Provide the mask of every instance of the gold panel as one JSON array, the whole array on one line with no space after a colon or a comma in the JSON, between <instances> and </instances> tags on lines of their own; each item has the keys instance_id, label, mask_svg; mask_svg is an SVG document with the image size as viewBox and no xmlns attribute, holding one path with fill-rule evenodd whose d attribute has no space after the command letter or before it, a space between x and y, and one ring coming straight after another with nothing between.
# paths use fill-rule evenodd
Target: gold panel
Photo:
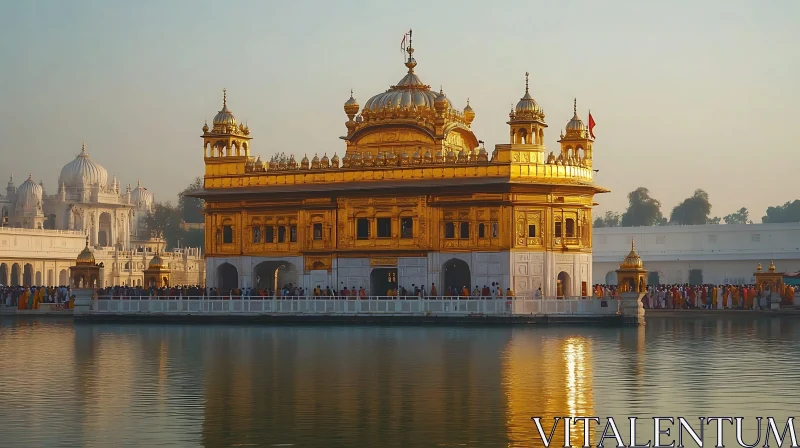
<instances>
[{"instance_id":1,"label":"gold panel","mask_svg":"<svg viewBox=\"0 0 800 448\"><path fill-rule=\"evenodd\" d=\"M370 266L397 266L398 262L398 258L371 258L370 261Z\"/></svg>"},{"instance_id":2,"label":"gold panel","mask_svg":"<svg viewBox=\"0 0 800 448\"><path fill-rule=\"evenodd\" d=\"M330 272L332 268L332 258L329 254L325 256L305 256L305 271L318 270L326 270Z\"/></svg>"}]
</instances>

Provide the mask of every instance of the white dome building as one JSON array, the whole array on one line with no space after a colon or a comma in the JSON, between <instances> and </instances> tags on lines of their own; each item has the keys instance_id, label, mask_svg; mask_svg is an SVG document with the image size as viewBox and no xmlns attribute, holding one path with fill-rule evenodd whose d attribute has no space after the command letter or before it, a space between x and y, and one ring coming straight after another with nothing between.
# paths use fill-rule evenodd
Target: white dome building
<instances>
[{"instance_id":1,"label":"white dome building","mask_svg":"<svg viewBox=\"0 0 800 448\"><path fill-rule=\"evenodd\" d=\"M108 174L105 168L92 160L86 151L85 144L82 147L81 153L77 155L75 159L64 166L59 177L59 185L63 185L68 189L87 189L97 186L101 190L105 190L108 185Z\"/></svg>"}]
</instances>

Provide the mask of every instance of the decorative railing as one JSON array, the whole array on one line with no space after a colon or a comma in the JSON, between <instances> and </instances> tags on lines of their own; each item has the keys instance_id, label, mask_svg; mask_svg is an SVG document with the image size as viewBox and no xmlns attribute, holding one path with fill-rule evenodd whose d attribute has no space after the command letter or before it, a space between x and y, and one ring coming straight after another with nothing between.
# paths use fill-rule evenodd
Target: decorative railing
<instances>
[{"instance_id":1,"label":"decorative railing","mask_svg":"<svg viewBox=\"0 0 800 448\"><path fill-rule=\"evenodd\" d=\"M451 297L389 297L385 296L357 297L292 297L228 296L166 297L136 296L132 297L101 297L93 300L91 312L98 313L131 314L270 314L293 315L434 315L438 316L491 315L572 315L579 316L614 315L619 313L619 300L614 298L576 297L559 298L551 297L511 297L501 298Z\"/></svg>"}]
</instances>

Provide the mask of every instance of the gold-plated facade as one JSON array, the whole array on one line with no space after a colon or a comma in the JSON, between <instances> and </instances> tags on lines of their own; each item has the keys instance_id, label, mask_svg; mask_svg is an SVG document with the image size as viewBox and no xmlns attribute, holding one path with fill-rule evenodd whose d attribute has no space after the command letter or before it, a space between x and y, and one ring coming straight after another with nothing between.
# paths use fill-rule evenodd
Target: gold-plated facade
<instances>
[{"instance_id":1,"label":"gold-plated facade","mask_svg":"<svg viewBox=\"0 0 800 448\"><path fill-rule=\"evenodd\" d=\"M571 275L574 294L590 280L592 208L595 194L609 191L593 184L591 140L585 129L570 121L559 156L545 156L544 133L546 116L530 94L527 75L525 93L510 115L510 142L496 146L491 156L470 129L476 114L468 102L463 111L456 109L441 89L436 93L415 74L414 50L409 43L405 65L408 73L396 84L369 99L362 108L352 94L344 104L346 135L343 155L304 157L298 164L293 155L273 155L268 163L250 155L250 132L228 111L226 98L211 127L202 127L206 170L203 190L195 194L206 200L206 254L209 260L234 264L243 257L295 260L300 285L309 283L299 277L312 271L336 271L341 259L364 259L427 258L427 271L438 276L441 266L432 266L431 253L494 253L506 258L500 270L511 271L514 263L507 260L513 252L562 254L561 258L542 258L538 275L547 277L547 265L572 263L564 255L588 255L589 275L576 265ZM262 283L249 267L237 265L237 286L255 286ZM506 271L501 285L535 291L534 282L515 282ZM326 281L338 287L342 282L333 273ZM430 275L416 285L434 283ZM212 261L207 270L209 277L215 277ZM473 284L478 266L471 266Z\"/></svg>"}]
</instances>

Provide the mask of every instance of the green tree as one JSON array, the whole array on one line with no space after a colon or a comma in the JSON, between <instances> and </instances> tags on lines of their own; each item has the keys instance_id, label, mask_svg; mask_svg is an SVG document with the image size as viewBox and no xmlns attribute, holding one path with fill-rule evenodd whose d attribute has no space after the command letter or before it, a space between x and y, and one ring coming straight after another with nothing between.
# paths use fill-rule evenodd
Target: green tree
<instances>
[{"instance_id":1,"label":"green tree","mask_svg":"<svg viewBox=\"0 0 800 448\"><path fill-rule=\"evenodd\" d=\"M670 222L675 224L690 225L697 225L709 223L709 218L711 206L707 192L701 189L696 189L694 194L673 208L670 217Z\"/></svg>"},{"instance_id":2,"label":"green tree","mask_svg":"<svg viewBox=\"0 0 800 448\"><path fill-rule=\"evenodd\" d=\"M762 217L762 223L777 223L800 222L800 200L793 200L795 201L787 202L781 206L776 206L768 207L766 211L766 215Z\"/></svg>"},{"instance_id":3,"label":"green tree","mask_svg":"<svg viewBox=\"0 0 800 448\"><path fill-rule=\"evenodd\" d=\"M595 220L593 224L594 228L611 227L619 227L621 218L620 214L615 212L610 211L606 211L604 216L598 216Z\"/></svg>"},{"instance_id":4,"label":"green tree","mask_svg":"<svg viewBox=\"0 0 800 448\"><path fill-rule=\"evenodd\" d=\"M707 224L720 224L722 220L723 219L717 216L716 216L712 218L710 218L708 219Z\"/></svg>"},{"instance_id":5,"label":"green tree","mask_svg":"<svg viewBox=\"0 0 800 448\"><path fill-rule=\"evenodd\" d=\"M746 207L742 207L736 212L726 215L723 219L726 224L752 224L752 222L749 218L749 212Z\"/></svg>"},{"instance_id":6,"label":"green tree","mask_svg":"<svg viewBox=\"0 0 800 448\"><path fill-rule=\"evenodd\" d=\"M182 231L180 226L181 220L181 214L179 209L171 205L171 202L158 202L153 205L151 213L145 219L146 224L152 235L165 238L168 247L175 247Z\"/></svg>"},{"instance_id":7,"label":"green tree","mask_svg":"<svg viewBox=\"0 0 800 448\"><path fill-rule=\"evenodd\" d=\"M661 211L661 202L651 197L648 189L644 187L640 187L628 193L629 204L628 208L622 216L620 224L624 227L661 225L665 220Z\"/></svg>"},{"instance_id":8,"label":"green tree","mask_svg":"<svg viewBox=\"0 0 800 448\"><path fill-rule=\"evenodd\" d=\"M204 222L204 201L201 199L188 196L189 193L200 190L204 187L203 177L197 177L192 183L179 193L178 198L178 205L181 210L183 220L188 223L200 223Z\"/></svg>"}]
</instances>

